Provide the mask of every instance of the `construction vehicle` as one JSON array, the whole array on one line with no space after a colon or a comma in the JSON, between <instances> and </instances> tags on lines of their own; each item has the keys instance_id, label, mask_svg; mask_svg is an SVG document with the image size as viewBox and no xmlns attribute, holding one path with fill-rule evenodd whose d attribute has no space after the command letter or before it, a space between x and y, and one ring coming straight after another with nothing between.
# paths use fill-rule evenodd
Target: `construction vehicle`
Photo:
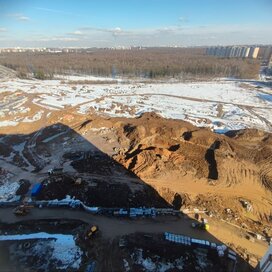
<instances>
[{"instance_id":1,"label":"construction vehicle","mask_svg":"<svg viewBox=\"0 0 272 272\"><path fill-rule=\"evenodd\" d=\"M63 173L63 168L52 168L54 169L49 169L48 172L49 177L50 176L55 176L64 174Z\"/></svg>"},{"instance_id":2,"label":"construction vehicle","mask_svg":"<svg viewBox=\"0 0 272 272\"><path fill-rule=\"evenodd\" d=\"M98 227L94 225L87 231L87 236L86 234L87 238L91 238L94 234L98 232Z\"/></svg>"},{"instance_id":3,"label":"construction vehicle","mask_svg":"<svg viewBox=\"0 0 272 272\"><path fill-rule=\"evenodd\" d=\"M23 216L27 215L30 211L31 208L34 208L34 206L27 205L23 204L24 205L20 205L16 207L13 211L14 214L19 216Z\"/></svg>"},{"instance_id":4,"label":"construction vehicle","mask_svg":"<svg viewBox=\"0 0 272 272\"><path fill-rule=\"evenodd\" d=\"M204 230L208 231L209 229L209 225L207 219L201 218L201 222L196 223L192 223L192 227L196 229Z\"/></svg>"}]
</instances>

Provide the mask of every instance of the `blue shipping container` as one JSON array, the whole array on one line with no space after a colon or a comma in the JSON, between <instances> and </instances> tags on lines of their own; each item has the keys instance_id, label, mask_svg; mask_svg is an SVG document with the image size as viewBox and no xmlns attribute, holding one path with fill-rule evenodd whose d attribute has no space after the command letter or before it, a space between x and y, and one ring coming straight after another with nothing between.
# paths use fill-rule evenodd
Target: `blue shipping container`
<instances>
[{"instance_id":1,"label":"blue shipping container","mask_svg":"<svg viewBox=\"0 0 272 272\"><path fill-rule=\"evenodd\" d=\"M41 183L37 183L39 184L36 184L32 187L31 192L31 196L33 197L37 196L40 192L42 188L42 184Z\"/></svg>"}]
</instances>

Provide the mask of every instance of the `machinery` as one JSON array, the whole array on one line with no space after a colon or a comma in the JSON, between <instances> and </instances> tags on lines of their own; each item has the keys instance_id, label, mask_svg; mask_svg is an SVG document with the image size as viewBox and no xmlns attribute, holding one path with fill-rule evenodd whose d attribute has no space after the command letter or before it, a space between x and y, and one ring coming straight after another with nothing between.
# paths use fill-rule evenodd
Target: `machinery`
<instances>
[{"instance_id":1,"label":"machinery","mask_svg":"<svg viewBox=\"0 0 272 272\"><path fill-rule=\"evenodd\" d=\"M23 205L25 204L21 205L20 205L16 207L13 211L14 214L20 216L24 216L26 215L31 211L29 210L35 206Z\"/></svg>"},{"instance_id":2,"label":"machinery","mask_svg":"<svg viewBox=\"0 0 272 272\"><path fill-rule=\"evenodd\" d=\"M49 169L48 172L49 177L50 176L55 176L64 174L63 173L63 168L52 168L54 169Z\"/></svg>"},{"instance_id":3,"label":"machinery","mask_svg":"<svg viewBox=\"0 0 272 272\"><path fill-rule=\"evenodd\" d=\"M87 236L86 234L87 238L91 238L96 232L97 234L98 228L98 227L94 225L87 231Z\"/></svg>"},{"instance_id":4,"label":"machinery","mask_svg":"<svg viewBox=\"0 0 272 272\"><path fill-rule=\"evenodd\" d=\"M208 231L209 229L209 225L207 219L202 218L201 221L202 222L196 223L192 223L192 227L197 229L204 230Z\"/></svg>"}]
</instances>

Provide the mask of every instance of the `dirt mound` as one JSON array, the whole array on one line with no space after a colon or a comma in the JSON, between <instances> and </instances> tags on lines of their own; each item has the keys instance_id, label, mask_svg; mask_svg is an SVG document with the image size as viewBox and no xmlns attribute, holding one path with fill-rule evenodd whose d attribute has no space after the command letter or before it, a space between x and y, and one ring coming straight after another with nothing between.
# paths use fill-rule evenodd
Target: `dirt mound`
<instances>
[{"instance_id":1,"label":"dirt mound","mask_svg":"<svg viewBox=\"0 0 272 272\"><path fill-rule=\"evenodd\" d=\"M129 149L124 155L118 154L115 158L118 162L122 163L125 167L141 177L157 177L165 172L175 170L184 172L192 172L196 178L203 178L216 180L229 186L237 183L236 179L245 180L245 178L253 176L259 180L265 179L264 183L267 184L267 179L271 179L265 165L270 165L270 157L272 153L272 135L268 133L256 130L244 130L234 132L235 137L228 132L228 136L216 134L207 129L194 127L187 123L181 121L164 119L155 114L145 114L137 119L128 119L128 123L123 123L122 129L118 123L119 141L129 142ZM264 169L259 174L258 173L260 169ZM224 164L225 171L221 168ZM258 163L257 167L252 165Z\"/></svg>"},{"instance_id":2,"label":"dirt mound","mask_svg":"<svg viewBox=\"0 0 272 272\"><path fill-rule=\"evenodd\" d=\"M126 148L114 155L114 159L143 180L154 187L169 203L177 208L199 206L223 215L226 208L230 207L237 212L237 216L244 222L252 225L252 219L269 221L271 217L271 203L268 199L272 197L272 160L272 134L252 129L230 132L225 135L219 135L205 128L197 128L186 122L175 120L165 119L155 114L145 114L135 119L129 119L113 118L109 120L116 131L119 144ZM239 201L241 197L250 200L253 204L253 210L250 214L246 214ZM210 196L201 202L203 193ZM215 198L218 201L210 201ZM268 201L263 201L264 197ZM235 221L235 216L231 219Z\"/></svg>"}]
</instances>

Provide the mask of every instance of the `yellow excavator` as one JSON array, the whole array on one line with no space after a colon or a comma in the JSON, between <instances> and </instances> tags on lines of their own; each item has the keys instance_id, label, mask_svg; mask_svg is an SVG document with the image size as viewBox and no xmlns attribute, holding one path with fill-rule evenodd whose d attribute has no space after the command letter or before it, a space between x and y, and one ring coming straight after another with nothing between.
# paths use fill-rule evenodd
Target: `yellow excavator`
<instances>
[{"instance_id":1,"label":"yellow excavator","mask_svg":"<svg viewBox=\"0 0 272 272\"><path fill-rule=\"evenodd\" d=\"M34 208L34 206L32 206L23 204L18 206L13 210L13 212L14 214L19 216L23 216L27 215L30 211L31 208Z\"/></svg>"},{"instance_id":2,"label":"yellow excavator","mask_svg":"<svg viewBox=\"0 0 272 272\"><path fill-rule=\"evenodd\" d=\"M201 218L201 222L196 223L192 223L192 227L196 229L204 230L208 231L209 229L209 225L207 219Z\"/></svg>"},{"instance_id":3,"label":"yellow excavator","mask_svg":"<svg viewBox=\"0 0 272 272\"><path fill-rule=\"evenodd\" d=\"M98 232L98 227L95 225L94 225L87 231L87 235L85 235L89 238L91 238L94 234Z\"/></svg>"}]
</instances>

